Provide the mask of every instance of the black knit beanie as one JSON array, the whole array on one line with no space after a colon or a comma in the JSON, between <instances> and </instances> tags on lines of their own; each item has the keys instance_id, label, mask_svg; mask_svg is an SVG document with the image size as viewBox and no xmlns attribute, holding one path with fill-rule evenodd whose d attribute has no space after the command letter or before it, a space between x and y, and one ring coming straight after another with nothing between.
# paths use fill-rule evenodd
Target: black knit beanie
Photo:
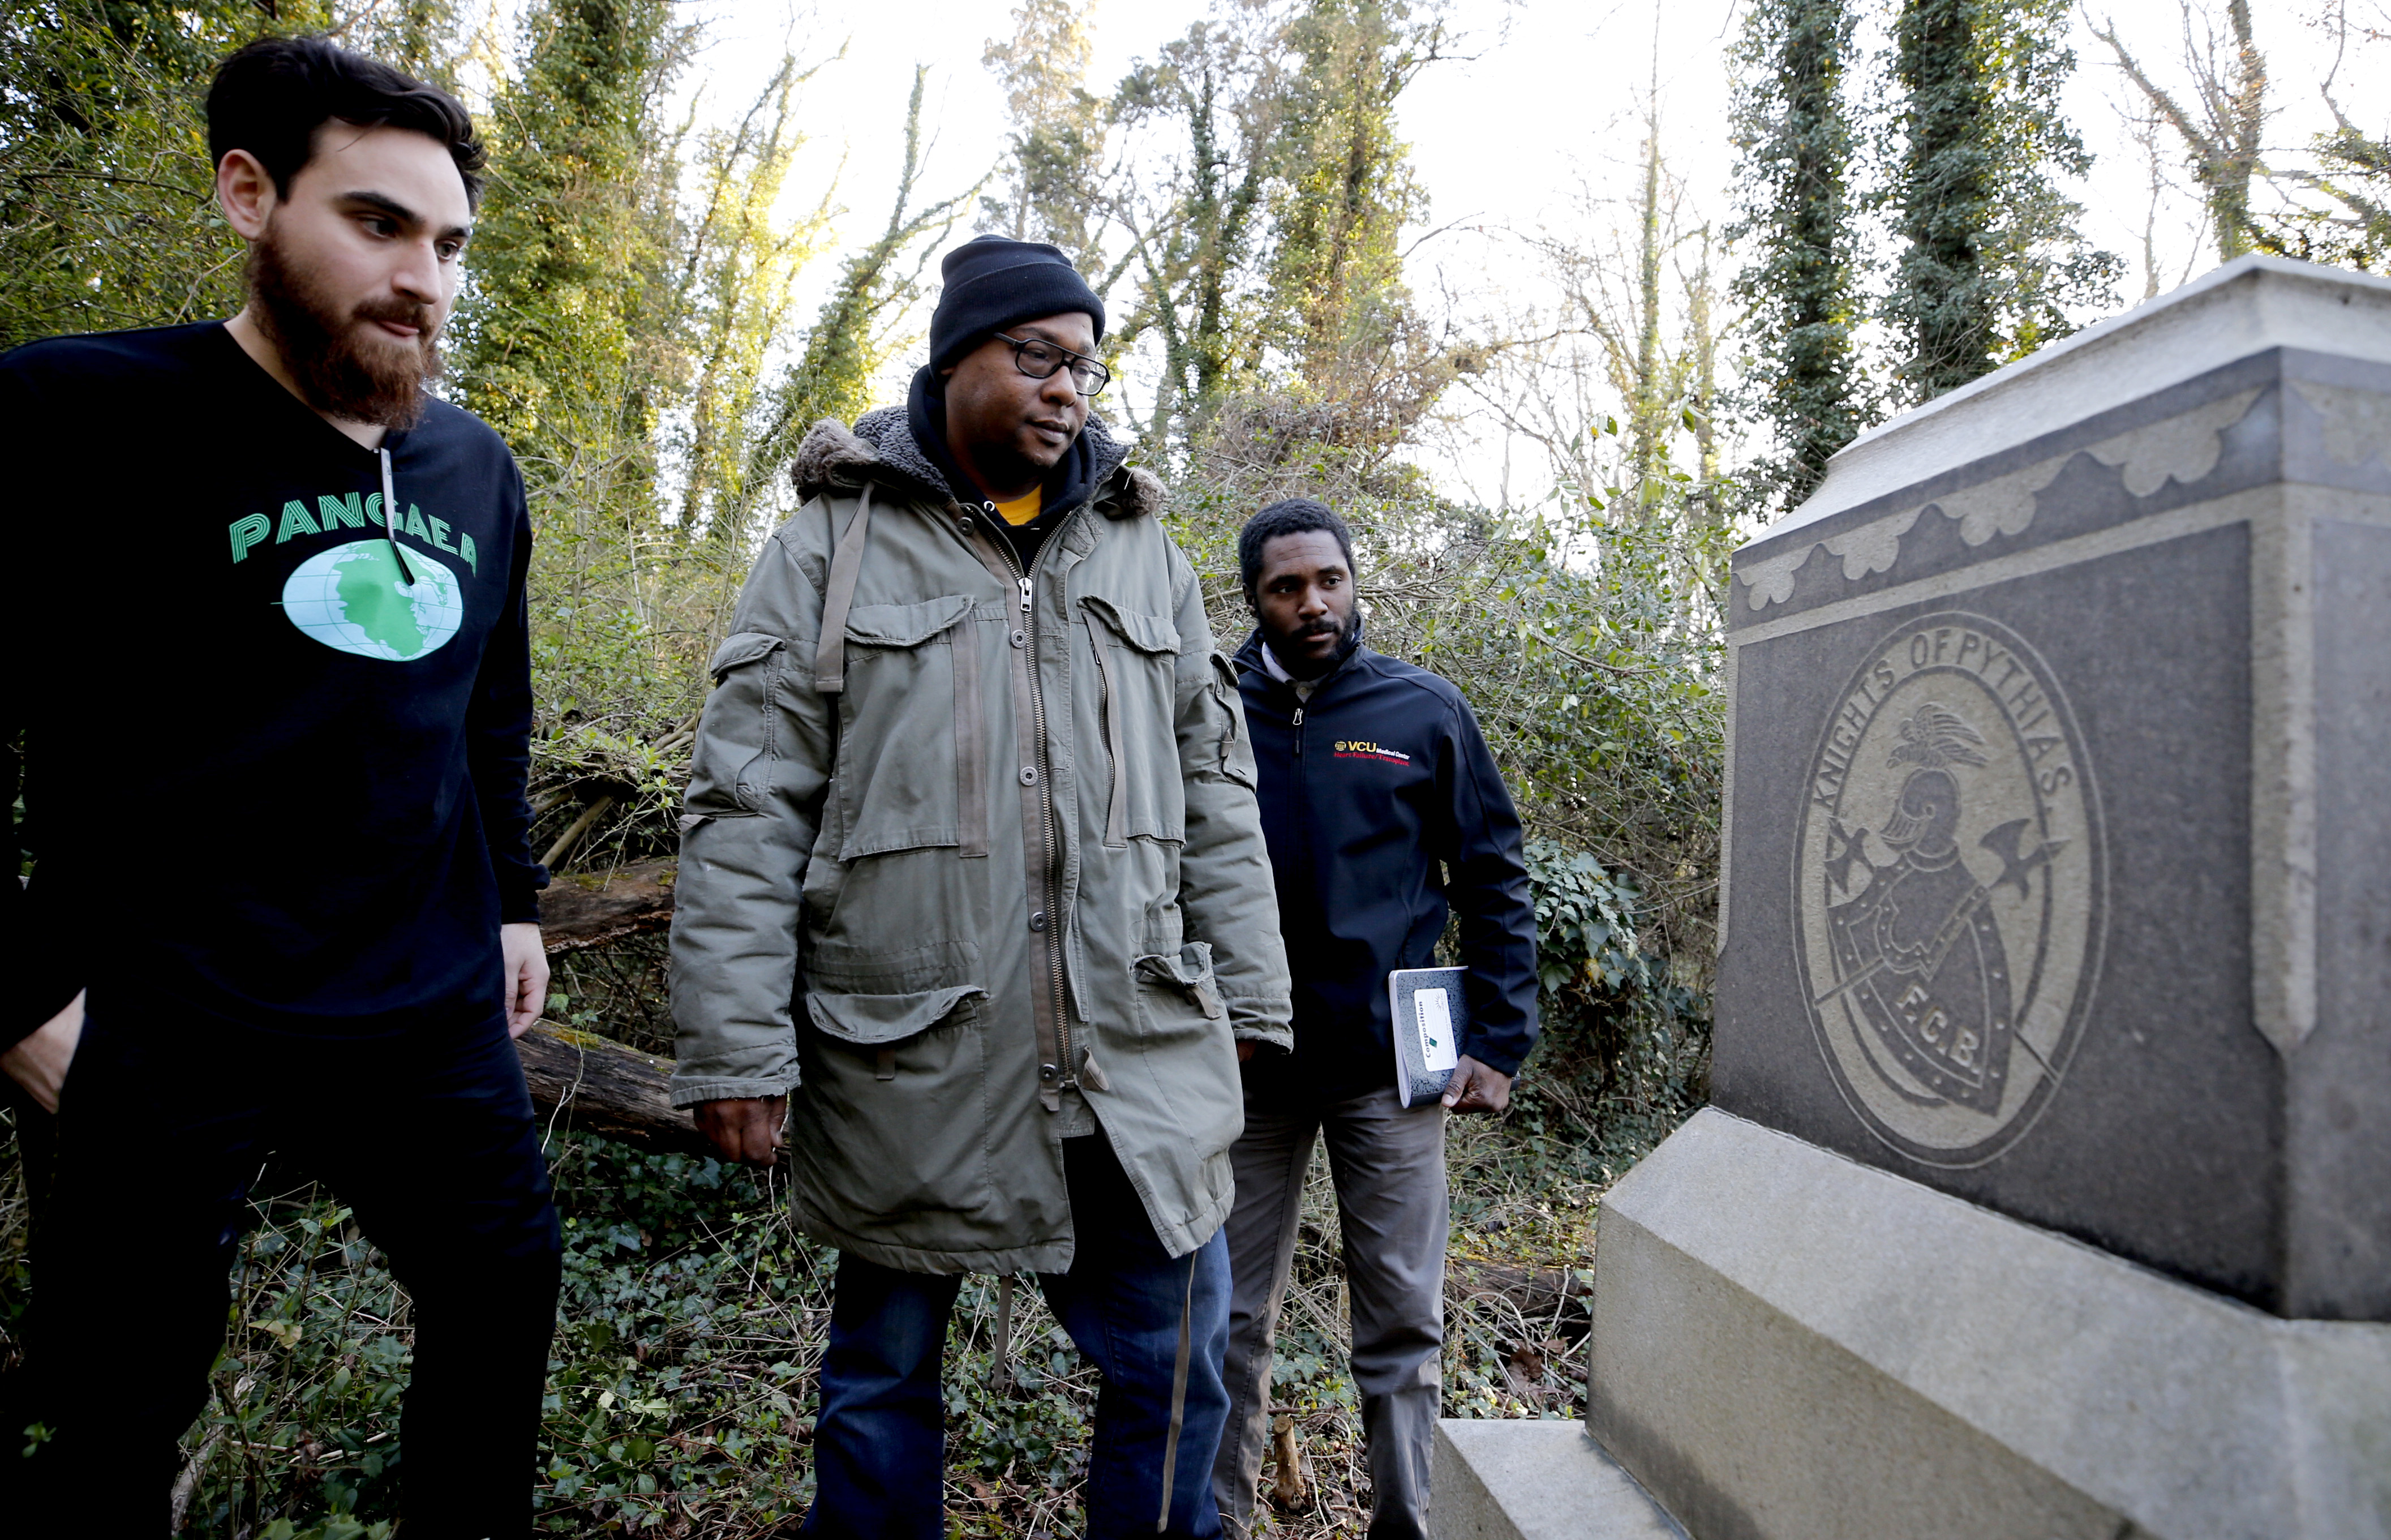
<instances>
[{"instance_id":1,"label":"black knit beanie","mask_svg":"<svg viewBox=\"0 0 2391 1540\"><path fill-rule=\"evenodd\" d=\"M943 371L989 335L1016 323L1072 312L1090 315L1097 342L1103 338L1105 317L1103 303L1058 247L982 234L948 253L942 263L943 289L930 325L931 369Z\"/></svg>"}]
</instances>

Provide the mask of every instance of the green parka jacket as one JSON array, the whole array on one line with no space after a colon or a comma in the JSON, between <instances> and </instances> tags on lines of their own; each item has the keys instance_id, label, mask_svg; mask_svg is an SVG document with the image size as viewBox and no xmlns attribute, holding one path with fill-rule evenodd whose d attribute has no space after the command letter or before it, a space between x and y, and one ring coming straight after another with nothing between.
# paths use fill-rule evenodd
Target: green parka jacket
<instances>
[{"instance_id":1,"label":"green parka jacket","mask_svg":"<svg viewBox=\"0 0 2391 1540\"><path fill-rule=\"evenodd\" d=\"M674 1103L791 1094L792 1203L808 1235L884 1265L919 1273L1061 1271L1074 1250L1060 1140L1095 1115L1173 1255L1208 1240L1234 1199L1228 1150L1244 1119L1234 1038L1291 1045L1289 985L1241 702L1230 665L1215 649L1192 568L1157 522L1161 489L1092 419L1093 495L1049 534L1027 576L989 514L960 506L913 440L901 408L809 433L794 472L805 506L768 541L743 589L698 732L677 880L670 987L679 1036Z\"/></svg>"}]
</instances>

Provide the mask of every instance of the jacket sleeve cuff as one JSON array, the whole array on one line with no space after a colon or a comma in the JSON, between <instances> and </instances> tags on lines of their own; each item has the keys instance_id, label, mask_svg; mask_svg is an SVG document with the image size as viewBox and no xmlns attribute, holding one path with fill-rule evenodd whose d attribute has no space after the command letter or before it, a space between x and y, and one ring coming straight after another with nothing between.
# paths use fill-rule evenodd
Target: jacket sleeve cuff
<instances>
[{"instance_id":1,"label":"jacket sleeve cuff","mask_svg":"<svg viewBox=\"0 0 2391 1540\"><path fill-rule=\"evenodd\" d=\"M798 1075L794 1063L783 1078L732 1078L676 1075L670 1083L671 1105L677 1109L684 1109L707 1101L764 1098L786 1094L798 1084Z\"/></svg>"},{"instance_id":2,"label":"jacket sleeve cuff","mask_svg":"<svg viewBox=\"0 0 2391 1540\"><path fill-rule=\"evenodd\" d=\"M540 919L539 892L549 885L549 874L544 867L535 865L514 872L501 871L499 886L499 914L501 924L538 923Z\"/></svg>"},{"instance_id":3,"label":"jacket sleeve cuff","mask_svg":"<svg viewBox=\"0 0 2391 1540\"><path fill-rule=\"evenodd\" d=\"M1232 1024L1232 1033L1234 1040L1260 1042L1292 1053L1294 1043L1291 1021L1291 1002L1285 998L1259 997L1227 997L1222 1001Z\"/></svg>"}]
</instances>

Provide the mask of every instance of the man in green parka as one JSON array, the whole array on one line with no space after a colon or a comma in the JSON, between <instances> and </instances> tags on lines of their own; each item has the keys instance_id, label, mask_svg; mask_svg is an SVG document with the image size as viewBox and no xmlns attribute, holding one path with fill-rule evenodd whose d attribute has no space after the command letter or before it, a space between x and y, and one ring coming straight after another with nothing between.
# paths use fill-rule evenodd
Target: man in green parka
<instances>
[{"instance_id":1,"label":"man in green parka","mask_svg":"<svg viewBox=\"0 0 2391 1540\"><path fill-rule=\"evenodd\" d=\"M1229 1277L1221 1230L1234 1197L1228 1150L1243 1125L1236 1040L1289 1045L1289 987L1237 683L1209 631L1193 570L1157 521L1161 492L1088 408L1104 385L1102 303L1055 247L982 236L947 255L930 351L906 405L811 430L794 469L804 507L766 542L713 669L684 820L671 964L679 1055L673 1093L729 1158L773 1162L785 1123L796 1222L842 1253L815 1440L818 1488L808 1534L935 1538L943 1534L941 1352L961 1275L1037 1273L1058 1318L1104 1375L1088 1486L1090 1536L1219 1534L1207 1480L1222 1421Z\"/></svg>"}]
</instances>

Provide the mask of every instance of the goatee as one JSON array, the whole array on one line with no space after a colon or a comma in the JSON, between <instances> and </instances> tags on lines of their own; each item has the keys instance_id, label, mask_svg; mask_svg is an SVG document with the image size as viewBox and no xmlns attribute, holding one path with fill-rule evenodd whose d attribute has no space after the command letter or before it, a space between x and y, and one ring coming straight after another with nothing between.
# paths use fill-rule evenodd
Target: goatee
<instances>
[{"instance_id":1,"label":"goatee","mask_svg":"<svg viewBox=\"0 0 2391 1540\"><path fill-rule=\"evenodd\" d=\"M311 272L288 261L269 235L252 245L247 277L259 327L274 344L309 405L327 415L403 430L414 426L424 411L424 385L441 373L433 307L394 298L360 304L342 314ZM419 328L413 343L366 335L366 324L387 320Z\"/></svg>"}]
</instances>

